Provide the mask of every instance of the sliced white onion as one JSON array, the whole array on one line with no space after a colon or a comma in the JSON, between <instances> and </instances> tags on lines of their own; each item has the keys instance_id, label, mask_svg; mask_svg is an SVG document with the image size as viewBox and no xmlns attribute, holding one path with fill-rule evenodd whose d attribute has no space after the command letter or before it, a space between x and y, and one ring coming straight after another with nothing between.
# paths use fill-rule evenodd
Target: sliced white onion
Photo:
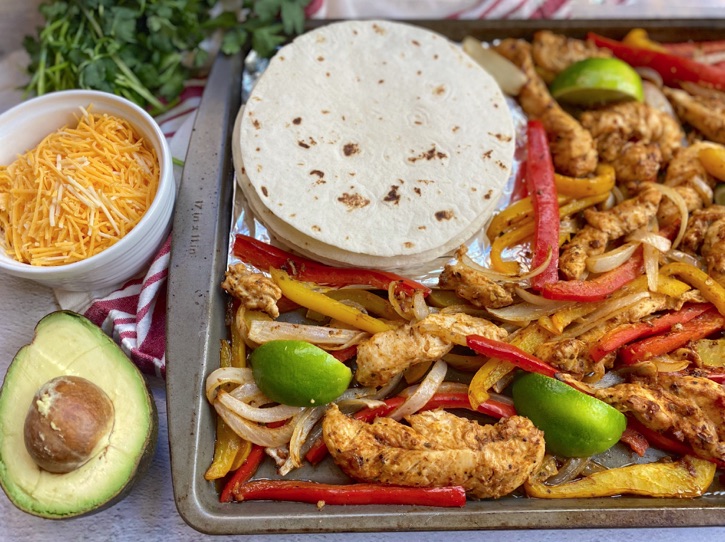
<instances>
[{"instance_id":1,"label":"sliced white onion","mask_svg":"<svg viewBox=\"0 0 725 542\"><path fill-rule=\"evenodd\" d=\"M576 337L602 324L602 322L608 319L614 315L623 311L632 305L646 298L650 297L650 292L639 292L616 298L602 304L600 308L586 316L588 322L583 322L564 332L559 338L571 338Z\"/></svg>"},{"instance_id":2,"label":"sliced white onion","mask_svg":"<svg viewBox=\"0 0 725 542\"><path fill-rule=\"evenodd\" d=\"M643 256L645 272L647 279L648 289L652 292L657 292L659 273L659 253L658 249L648 244L643 244Z\"/></svg>"},{"instance_id":3,"label":"sliced white onion","mask_svg":"<svg viewBox=\"0 0 725 542\"><path fill-rule=\"evenodd\" d=\"M277 339L292 340L303 340L329 349L338 348L344 348L357 344L370 335L368 333L357 330L345 329L313 325L299 324L285 322L256 320L251 323L248 332L249 338L256 343L261 344Z\"/></svg>"},{"instance_id":4,"label":"sliced white onion","mask_svg":"<svg viewBox=\"0 0 725 542\"><path fill-rule=\"evenodd\" d=\"M415 320L418 321L422 320L430 314L430 311L426 303L424 294L422 290L417 290L414 294L412 299L413 303L412 305L413 313Z\"/></svg>"},{"instance_id":5,"label":"sliced white onion","mask_svg":"<svg viewBox=\"0 0 725 542\"><path fill-rule=\"evenodd\" d=\"M229 392L234 398L239 400L254 407L266 405L272 402L258 387L255 382L250 382L236 387Z\"/></svg>"},{"instance_id":6,"label":"sliced white onion","mask_svg":"<svg viewBox=\"0 0 725 542\"><path fill-rule=\"evenodd\" d=\"M492 49L484 46L480 41L467 35L462 42L463 50L495 79L503 92L511 96L516 96L528 79L521 69L513 63Z\"/></svg>"},{"instance_id":7,"label":"sliced white onion","mask_svg":"<svg viewBox=\"0 0 725 542\"><path fill-rule=\"evenodd\" d=\"M661 75L657 71L652 68L644 66L635 68L637 72L643 80L643 85L647 82L655 85L660 88L663 86L663 80Z\"/></svg>"},{"instance_id":8,"label":"sliced white onion","mask_svg":"<svg viewBox=\"0 0 725 542\"><path fill-rule=\"evenodd\" d=\"M547 299L542 296L533 293L523 288L516 286L514 289L517 295L524 301L533 305L545 307L559 308L570 303L566 302Z\"/></svg>"},{"instance_id":9,"label":"sliced white onion","mask_svg":"<svg viewBox=\"0 0 725 542\"><path fill-rule=\"evenodd\" d=\"M571 481L579 476L586 467L590 460L590 457L578 457L576 458L568 458L564 463L562 467L557 473L546 480L546 485L554 486Z\"/></svg>"},{"instance_id":10,"label":"sliced white onion","mask_svg":"<svg viewBox=\"0 0 725 542\"><path fill-rule=\"evenodd\" d=\"M708 205L712 203L714 198L714 194L713 190L701 176L695 175L689 179L705 204Z\"/></svg>"},{"instance_id":11,"label":"sliced white onion","mask_svg":"<svg viewBox=\"0 0 725 542\"><path fill-rule=\"evenodd\" d=\"M391 419L399 420L420 410L434 395L445 378L447 371L447 362L438 359L429 372L413 394L409 397L396 409L390 415Z\"/></svg>"},{"instance_id":12,"label":"sliced white onion","mask_svg":"<svg viewBox=\"0 0 725 542\"><path fill-rule=\"evenodd\" d=\"M672 248L677 248L679 244L684 236L688 221L689 214L687 208L686 203L682 196L673 188L659 183L652 183L652 185L661 191L663 195L669 198L677 207L680 213L680 224L678 233L672 244Z\"/></svg>"},{"instance_id":13,"label":"sliced white onion","mask_svg":"<svg viewBox=\"0 0 725 542\"><path fill-rule=\"evenodd\" d=\"M593 273L604 273L620 266L631 258L638 246L638 243L626 243L617 248L599 255L591 256L586 259L586 264L587 270Z\"/></svg>"},{"instance_id":14,"label":"sliced white onion","mask_svg":"<svg viewBox=\"0 0 725 542\"><path fill-rule=\"evenodd\" d=\"M548 316L556 312L574 304L570 302L555 306L543 306L525 302L498 309L488 309L489 313L498 319L519 324L536 320L542 316Z\"/></svg>"},{"instance_id":15,"label":"sliced white onion","mask_svg":"<svg viewBox=\"0 0 725 542\"><path fill-rule=\"evenodd\" d=\"M390 381L378 390L372 397L376 399L384 399L388 397L393 390L397 388L403 377L403 373L401 372L393 377Z\"/></svg>"},{"instance_id":16,"label":"sliced white onion","mask_svg":"<svg viewBox=\"0 0 725 542\"><path fill-rule=\"evenodd\" d=\"M217 413L229 427L230 429L242 438L260 446L276 448L289 442L293 429L291 422L282 426L273 428L260 425L240 417L232 412L218 401L214 401L214 406Z\"/></svg>"},{"instance_id":17,"label":"sliced white onion","mask_svg":"<svg viewBox=\"0 0 725 542\"><path fill-rule=\"evenodd\" d=\"M365 397L361 397L357 398L353 398L341 400L336 400L335 403L339 406L341 410L344 408L351 408L355 409L366 408L377 408L385 405L385 402L381 400Z\"/></svg>"},{"instance_id":18,"label":"sliced white onion","mask_svg":"<svg viewBox=\"0 0 725 542\"><path fill-rule=\"evenodd\" d=\"M611 209L618 203L617 200L616 196L611 192L610 192L607 198L601 205L601 209L602 211L606 211Z\"/></svg>"},{"instance_id":19,"label":"sliced white onion","mask_svg":"<svg viewBox=\"0 0 725 542\"><path fill-rule=\"evenodd\" d=\"M612 193L615 197L615 200L617 204L622 203L625 199L624 195L622 191L619 187L615 185L612 189Z\"/></svg>"},{"instance_id":20,"label":"sliced white onion","mask_svg":"<svg viewBox=\"0 0 725 542\"><path fill-rule=\"evenodd\" d=\"M479 272L491 280L498 282L509 283L519 283L534 278L543 272L548 266L551 260L552 256L550 251L546 259L540 265L523 275L510 275L494 271L484 267L479 264L466 255L461 255L461 263Z\"/></svg>"},{"instance_id":21,"label":"sliced white onion","mask_svg":"<svg viewBox=\"0 0 725 542\"><path fill-rule=\"evenodd\" d=\"M305 409L302 407L294 407L285 405L281 405L265 408L253 407L226 392L220 391L217 395L215 403L219 403L227 408L229 411L246 420L259 423L269 423L283 421L293 417L300 413Z\"/></svg>"},{"instance_id":22,"label":"sliced white onion","mask_svg":"<svg viewBox=\"0 0 725 542\"><path fill-rule=\"evenodd\" d=\"M289 444L289 454L286 460L279 469L279 475L284 476L293 470L302 466L302 447L316 423L321 419L324 414L326 407L320 406L318 407L305 409L294 422L294 427Z\"/></svg>"},{"instance_id":23,"label":"sliced white onion","mask_svg":"<svg viewBox=\"0 0 725 542\"><path fill-rule=\"evenodd\" d=\"M411 317L410 315L401 302L397 295L397 288L395 282L391 282L388 287L388 299L391 305L397 314L402 318L406 320L410 321Z\"/></svg>"},{"instance_id":24,"label":"sliced white onion","mask_svg":"<svg viewBox=\"0 0 725 542\"><path fill-rule=\"evenodd\" d=\"M670 240L663 236L651 231L648 231L641 229L634 232L627 237L627 241L633 241L642 243L650 246L660 252L665 253L671 249L672 243Z\"/></svg>"},{"instance_id":25,"label":"sliced white onion","mask_svg":"<svg viewBox=\"0 0 725 542\"><path fill-rule=\"evenodd\" d=\"M658 86L653 83L644 80L643 85L644 102L648 105L676 119L678 118L671 104L662 91L661 86Z\"/></svg>"},{"instance_id":26,"label":"sliced white onion","mask_svg":"<svg viewBox=\"0 0 725 542\"><path fill-rule=\"evenodd\" d=\"M681 88L694 96L699 96L707 98L714 98L725 102L725 92L717 89L703 86L693 82L682 81L680 84Z\"/></svg>"},{"instance_id":27,"label":"sliced white onion","mask_svg":"<svg viewBox=\"0 0 725 542\"><path fill-rule=\"evenodd\" d=\"M225 367L214 370L207 378L205 387L207 400L212 403L216 395L216 391L222 386L226 384L232 384L241 385L250 382L254 382L253 374L251 368L245 368Z\"/></svg>"},{"instance_id":28,"label":"sliced white onion","mask_svg":"<svg viewBox=\"0 0 725 542\"><path fill-rule=\"evenodd\" d=\"M461 393L468 394L468 384L457 382L443 381L437 389L437 393ZM419 388L419 383L405 388L398 393L399 396L404 397L410 397Z\"/></svg>"},{"instance_id":29,"label":"sliced white onion","mask_svg":"<svg viewBox=\"0 0 725 542\"><path fill-rule=\"evenodd\" d=\"M670 249L666 254L667 258L676 261L686 263L692 265L697 268L704 270L705 266L699 258L685 252L678 250L674 249Z\"/></svg>"}]
</instances>

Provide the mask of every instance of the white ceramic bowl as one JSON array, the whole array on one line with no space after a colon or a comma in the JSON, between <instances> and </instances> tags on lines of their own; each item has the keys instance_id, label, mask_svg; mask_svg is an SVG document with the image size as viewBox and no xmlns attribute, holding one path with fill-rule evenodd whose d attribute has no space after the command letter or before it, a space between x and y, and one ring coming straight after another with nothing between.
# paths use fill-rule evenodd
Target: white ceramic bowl
<instances>
[{"instance_id":1,"label":"white ceramic bowl","mask_svg":"<svg viewBox=\"0 0 725 542\"><path fill-rule=\"evenodd\" d=\"M0 270L11 275L32 280L50 287L74 291L89 291L107 289L119 284L140 272L150 261L169 233L176 193L171 154L164 136L157 124L149 114L128 100L108 93L84 90L72 90L48 94L24 102L0 115L0 164L8 165L19 155L34 147L47 135L61 127L75 122L81 107L87 107L92 103L94 113L106 113L127 119L140 134L152 144L160 161L160 177L157 193L151 205L137 225L119 241L107 249L85 260L60 266L33 266L11 259L0 247Z\"/></svg>"}]
</instances>

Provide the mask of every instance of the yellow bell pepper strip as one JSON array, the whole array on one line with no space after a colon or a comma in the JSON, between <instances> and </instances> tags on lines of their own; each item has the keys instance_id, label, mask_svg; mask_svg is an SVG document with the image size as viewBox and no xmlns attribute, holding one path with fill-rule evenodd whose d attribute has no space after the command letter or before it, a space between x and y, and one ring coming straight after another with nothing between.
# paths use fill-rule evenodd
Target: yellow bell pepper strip
<instances>
[{"instance_id":1,"label":"yellow bell pepper strip","mask_svg":"<svg viewBox=\"0 0 725 542\"><path fill-rule=\"evenodd\" d=\"M582 198L607 194L611 191L615 184L615 177L614 168L607 164L601 164L597 166L595 177L585 178L580 178L570 177L555 173L555 182L558 194L565 196L576 198Z\"/></svg>"},{"instance_id":2,"label":"yellow bell pepper strip","mask_svg":"<svg viewBox=\"0 0 725 542\"><path fill-rule=\"evenodd\" d=\"M696 341L693 345L694 349L698 356L700 363L704 366L710 368L725 368L725 339L716 339L712 340L708 339L703 339Z\"/></svg>"},{"instance_id":3,"label":"yellow bell pepper strip","mask_svg":"<svg viewBox=\"0 0 725 542\"><path fill-rule=\"evenodd\" d=\"M591 280L575 280L561 281L551 284L547 284L542 290L542 296L548 299L566 301L589 302L604 300L612 295L625 285L631 282L641 275L643 270L643 261L642 250L640 247L630 259L618 267Z\"/></svg>"},{"instance_id":4,"label":"yellow bell pepper strip","mask_svg":"<svg viewBox=\"0 0 725 542\"><path fill-rule=\"evenodd\" d=\"M535 233L533 243L532 268L536 268L549 261L543 271L531 279L531 287L537 291L547 284L553 283L558 280L559 230L560 221L559 216L558 197L554 180L554 169L547 136L543 123L538 120L530 120L527 125L528 156L526 162L526 182L534 210Z\"/></svg>"},{"instance_id":5,"label":"yellow bell pepper strip","mask_svg":"<svg viewBox=\"0 0 725 542\"><path fill-rule=\"evenodd\" d=\"M655 335L671 330L676 324L683 324L701 315L713 306L710 304L702 303L698 304L686 304L680 310L671 312L651 320L621 325L607 332L590 348L589 354L593 361L597 362L610 353L636 340Z\"/></svg>"},{"instance_id":6,"label":"yellow bell pepper strip","mask_svg":"<svg viewBox=\"0 0 725 542\"><path fill-rule=\"evenodd\" d=\"M641 28L634 28L629 31L622 41L624 43L633 46L656 51L667 52L667 49L659 43L650 39L646 30Z\"/></svg>"},{"instance_id":7,"label":"yellow bell pepper strip","mask_svg":"<svg viewBox=\"0 0 725 542\"><path fill-rule=\"evenodd\" d=\"M490 256L492 268L499 272L515 276L519 270L517 262L503 260L502 253L506 248L513 246L523 241L534 234L535 226L532 220L526 219L517 224L515 228L504 233L499 234L492 242ZM567 202L559 208L559 215L560 219L577 213L602 202L608 198L609 193L599 195Z\"/></svg>"},{"instance_id":8,"label":"yellow bell pepper strip","mask_svg":"<svg viewBox=\"0 0 725 542\"><path fill-rule=\"evenodd\" d=\"M368 290L349 288L330 290L324 292L326 296L339 301L350 301L364 307L368 312L388 320L396 320L401 321L403 319L395 310L389 301Z\"/></svg>"},{"instance_id":9,"label":"yellow bell pepper strip","mask_svg":"<svg viewBox=\"0 0 725 542\"><path fill-rule=\"evenodd\" d=\"M503 359L491 358L483 364L474 376L469 384L468 393L469 401L473 409L476 409L490 399L488 391L495 383L515 369L515 365ZM509 343L528 353L532 353L538 345L550 339L552 334L534 322L520 331L510 339Z\"/></svg>"},{"instance_id":10,"label":"yellow bell pepper strip","mask_svg":"<svg viewBox=\"0 0 725 542\"><path fill-rule=\"evenodd\" d=\"M392 329L392 327L383 321L370 316L353 307L340 302L312 289L304 283L291 278L286 272L280 269L270 268L269 272L272 279L281 290L284 296L304 307L320 313L372 334Z\"/></svg>"},{"instance_id":11,"label":"yellow bell pepper strip","mask_svg":"<svg viewBox=\"0 0 725 542\"><path fill-rule=\"evenodd\" d=\"M426 300L429 305L438 308L443 308L460 305L471 305L468 301L458 296L455 291L449 290L433 289L427 297Z\"/></svg>"},{"instance_id":12,"label":"yellow bell pepper strip","mask_svg":"<svg viewBox=\"0 0 725 542\"><path fill-rule=\"evenodd\" d=\"M634 46L600 36L594 33L589 33L587 39L602 48L608 49L617 57L634 67L650 67L659 73L666 86L676 87L683 81L696 83L720 90L725 90L725 69L702 63L683 57L664 52Z\"/></svg>"},{"instance_id":13,"label":"yellow bell pepper strip","mask_svg":"<svg viewBox=\"0 0 725 542\"><path fill-rule=\"evenodd\" d=\"M486 231L486 235L491 243L500 235L504 232L528 220L530 220L534 213L532 199L528 196L510 205L494 216ZM557 198L559 206L563 205L571 199L562 195Z\"/></svg>"},{"instance_id":14,"label":"yellow bell pepper strip","mask_svg":"<svg viewBox=\"0 0 725 542\"><path fill-rule=\"evenodd\" d=\"M330 286L344 286L367 285L387 291L391 282L395 282L398 290L403 292L407 295L412 295L417 291L422 291L427 295L429 288L417 282L393 273L374 269L340 268L321 264L312 260L298 256L272 246L249 236L238 234L233 245L233 253L244 262L263 270L271 267L284 270L297 279Z\"/></svg>"},{"instance_id":15,"label":"yellow bell pepper strip","mask_svg":"<svg viewBox=\"0 0 725 542\"><path fill-rule=\"evenodd\" d=\"M216 438L213 458L211 463L204 476L206 480L215 480L226 476L229 472L235 468L235 463L239 464L243 460L251 446L246 440L244 440L231 430L227 424L219 417L217 417L216 426ZM228 367L232 366L233 358L233 348L229 341L222 339L220 347L220 367Z\"/></svg>"},{"instance_id":16,"label":"yellow bell pepper strip","mask_svg":"<svg viewBox=\"0 0 725 542\"><path fill-rule=\"evenodd\" d=\"M552 486L547 485L531 476L524 485L526 492L530 497L543 498L581 498L604 497L623 495L635 495L666 498L692 498L701 496L713 482L717 467L712 463L695 457L687 456L675 462L638 464L604 470L568 483Z\"/></svg>"},{"instance_id":17,"label":"yellow bell pepper strip","mask_svg":"<svg viewBox=\"0 0 725 542\"><path fill-rule=\"evenodd\" d=\"M632 343L620 350L619 357L625 365L632 365L670 352L685 345L691 341L704 338L725 327L725 317L718 313L715 308L710 306L701 314L685 322L679 322L676 328L669 328L663 333Z\"/></svg>"},{"instance_id":18,"label":"yellow bell pepper strip","mask_svg":"<svg viewBox=\"0 0 725 542\"><path fill-rule=\"evenodd\" d=\"M716 147L708 147L701 150L698 154L699 161L708 173L719 180L725 182L725 147L721 146Z\"/></svg>"},{"instance_id":19,"label":"yellow bell pepper strip","mask_svg":"<svg viewBox=\"0 0 725 542\"><path fill-rule=\"evenodd\" d=\"M718 283L703 271L692 265L682 262L672 262L664 266L660 269L660 273L666 276L675 275L681 280L694 288L698 289L703 297L717 307L721 315L725 316L725 288Z\"/></svg>"}]
</instances>

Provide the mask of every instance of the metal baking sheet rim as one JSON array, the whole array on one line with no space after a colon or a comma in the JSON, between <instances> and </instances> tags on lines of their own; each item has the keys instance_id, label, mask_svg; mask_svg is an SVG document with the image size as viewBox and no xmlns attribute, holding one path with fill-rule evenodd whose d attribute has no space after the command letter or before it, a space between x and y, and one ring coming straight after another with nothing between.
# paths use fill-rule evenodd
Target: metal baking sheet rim
<instances>
[{"instance_id":1,"label":"metal baking sheet rim","mask_svg":"<svg viewBox=\"0 0 725 542\"><path fill-rule=\"evenodd\" d=\"M225 299L219 286L225 270L233 183L231 152L231 131L240 103L242 56L218 58L212 68L196 119L176 205L169 276L167 332L167 411L174 496L179 515L195 530L211 534L468 530L552 528L722 526L725 515L725 495L690 500L635 498L548 500L520 498L468 502L463 509L407 506L325 506L320 509L310 504L278 502L219 503L217 488L203 476L211 458L215 424L203 392L205 377L218 360L218 342L225 334L224 313ZM485 40L508 36L528 37L537 29L549 28L582 37L589 29L620 38L634 23L626 20L560 21L503 21L411 21L459 40L468 33ZM660 20L637 21L636 25L649 29L655 39L717 39L725 30L725 20Z\"/></svg>"}]
</instances>

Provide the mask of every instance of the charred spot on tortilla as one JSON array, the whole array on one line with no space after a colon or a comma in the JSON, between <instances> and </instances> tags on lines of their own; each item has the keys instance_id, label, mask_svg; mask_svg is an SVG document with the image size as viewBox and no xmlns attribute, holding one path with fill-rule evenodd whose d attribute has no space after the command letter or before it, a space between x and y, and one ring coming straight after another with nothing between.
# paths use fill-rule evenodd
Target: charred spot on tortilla
<instances>
[{"instance_id":1,"label":"charred spot on tortilla","mask_svg":"<svg viewBox=\"0 0 725 542\"><path fill-rule=\"evenodd\" d=\"M254 119L252 122L253 125L255 129L259 130L261 128L261 124L258 119Z\"/></svg>"},{"instance_id":2,"label":"charred spot on tortilla","mask_svg":"<svg viewBox=\"0 0 725 542\"><path fill-rule=\"evenodd\" d=\"M445 220L449 220L453 218L454 216L454 212L450 210L441 210L443 211L438 211L435 213L435 217L439 222Z\"/></svg>"},{"instance_id":3,"label":"charred spot on tortilla","mask_svg":"<svg viewBox=\"0 0 725 542\"><path fill-rule=\"evenodd\" d=\"M416 46L420 46L420 42L414 39L415 40L411 40L411 43Z\"/></svg>"},{"instance_id":4,"label":"charred spot on tortilla","mask_svg":"<svg viewBox=\"0 0 725 542\"><path fill-rule=\"evenodd\" d=\"M359 145L356 143L346 143L343 147L343 152L345 156L351 156L360 152Z\"/></svg>"},{"instance_id":5,"label":"charred spot on tortilla","mask_svg":"<svg viewBox=\"0 0 725 542\"><path fill-rule=\"evenodd\" d=\"M435 144L428 150L413 156L407 158L408 162L414 163L420 160L425 160L429 161L435 159L443 159L448 157L447 154L437 149Z\"/></svg>"},{"instance_id":6,"label":"charred spot on tortilla","mask_svg":"<svg viewBox=\"0 0 725 542\"><path fill-rule=\"evenodd\" d=\"M490 188L484 196L484 199L488 200L492 198L493 192Z\"/></svg>"},{"instance_id":7,"label":"charred spot on tortilla","mask_svg":"<svg viewBox=\"0 0 725 542\"><path fill-rule=\"evenodd\" d=\"M404 247L408 249L412 249L415 245L415 244L409 241L404 243Z\"/></svg>"},{"instance_id":8,"label":"charred spot on tortilla","mask_svg":"<svg viewBox=\"0 0 725 542\"><path fill-rule=\"evenodd\" d=\"M482 156L484 160L487 160L491 158L493 153L493 150L489 149L490 150L485 151Z\"/></svg>"},{"instance_id":9,"label":"charred spot on tortilla","mask_svg":"<svg viewBox=\"0 0 725 542\"><path fill-rule=\"evenodd\" d=\"M324 172L320 170L315 169L310 171L310 175L314 175L321 179L322 178L324 177Z\"/></svg>"},{"instance_id":10,"label":"charred spot on tortilla","mask_svg":"<svg viewBox=\"0 0 725 542\"><path fill-rule=\"evenodd\" d=\"M443 95L446 91L445 85L439 85L433 89L433 94L438 96Z\"/></svg>"},{"instance_id":11,"label":"charred spot on tortilla","mask_svg":"<svg viewBox=\"0 0 725 542\"><path fill-rule=\"evenodd\" d=\"M496 165L503 169L507 169L507 165L501 161L500 160L496 160Z\"/></svg>"},{"instance_id":12,"label":"charred spot on tortilla","mask_svg":"<svg viewBox=\"0 0 725 542\"><path fill-rule=\"evenodd\" d=\"M373 28L375 32L376 33L380 35L385 35L386 31L382 27L377 24L373 24Z\"/></svg>"},{"instance_id":13,"label":"charred spot on tortilla","mask_svg":"<svg viewBox=\"0 0 725 542\"><path fill-rule=\"evenodd\" d=\"M302 118L301 117L297 117L292 120L293 124L297 125L301 124L302 120Z\"/></svg>"},{"instance_id":14,"label":"charred spot on tortilla","mask_svg":"<svg viewBox=\"0 0 725 542\"><path fill-rule=\"evenodd\" d=\"M488 134L498 140L502 142L508 142L512 140L512 136L508 134L496 133L489 132Z\"/></svg>"},{"instance_id":15,"label":"charred spot on tortilla","mask_svg":"<svg viewBox=\"0 0 725 542\"><path fill-rule=\"evenodd\" d=\"M317 232L321 231L321 228L317 225L312 225L311 228L313 231L317 231Z\"/></svg>"},{"instance_id":16,"label":"charred spot on tortilla","mask_svg":"<svg viewBox=\"0 0 725 542\"><path fill-rule=\"evenodd\" d=\"M392 185L386 196L383 198L385 202L391 202L396 205L399 203L401 197L398 191L399 186L395 185Z\"/></svg>"},{"instance_id":17,"label":"charred spot on tortilla","mask_svg":"<svg viewBox=\"0 0 725 542\"><path fill-rule=\"evenodd\" d=\"M262 186L261 189L262 194L266 197L270 196L268 190L266 186Z\"/></svg>"},{"instance_id":18,"label":"charred spot on tortilla","mask_svg":"<svg viewBox=\"0 0 725 542\"><path fill-rule=\"evenodd\" d=\"M318 56L317 59L318 62L323 62L325 60L323 56Z\"/></svg>"},{"instance_id":19,"label":"charred spot on tortilla","mask_svg":"<svg viewBox=\"0 0 725 542\"><path fill-rule=\"evenodd\" d=\"M379 81L378 79L378 84L382 84L384 83L384 79L380 79Z\"/></svg>"},{"instance_id":20,"label":"charred spot on tortilla","mask_svg":"<svg viewBox=\"0 0 725 542\"><path fill-rule=\"evenodd\" d=\"M363 208L370 204L370 200L357 193L348 193L346 192L336 199L342 203L350 210L358 209Z\"/></svg>"}]
</instances>

